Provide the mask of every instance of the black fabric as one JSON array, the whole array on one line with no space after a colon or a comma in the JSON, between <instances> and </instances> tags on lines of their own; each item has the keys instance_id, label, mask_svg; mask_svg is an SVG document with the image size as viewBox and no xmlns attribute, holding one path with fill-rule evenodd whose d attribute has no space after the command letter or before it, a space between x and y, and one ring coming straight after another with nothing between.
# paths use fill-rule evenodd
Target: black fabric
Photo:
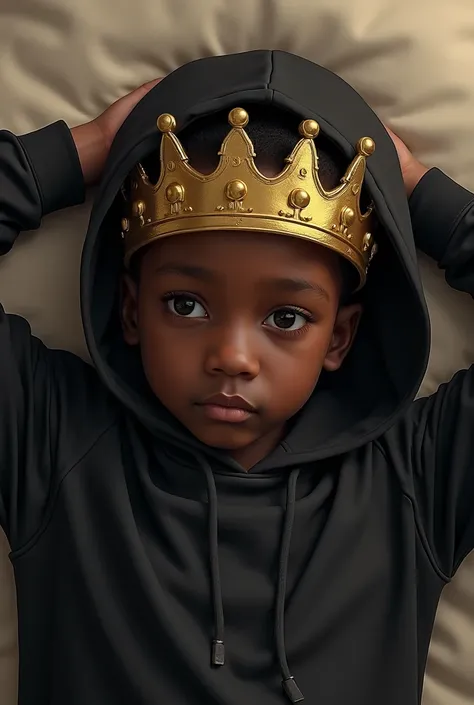
<instances>
[{"instance_id":1,"label":"black fabric","mask_svg":"<svg viewBox=\"0 0 474 705\"><path fill-rule=\"evenodd\" d=\"M447 281L453 288L471 293L470 284L474 254L469 234L474 224L472 216L472 194L457 184L438 169L431 169L422 179L414 190L410 199L410 207L414 221L417 223L416 239L418 247L435 260L446 270ZM448 202L450 207L444 212L440 212L439 202Z\"/></svg>"},{"instance_id":2,"label":"black fabric","mask_svg":"<svg viewBox=\"0 0 474 705\"><path fill-rule=\"evenodd\" d=\"M60 209L82 203L85 196L84 182L82 176L78 155L67 125L64 121L59 121L35 132L21 137L20 141L30 160L30 165L35 177L38 190L41 200L41 208L43 216Z\"/></svg>"},{"instance_id":3,"label":"black fabric","mask_svg":"<svg viewBox=\"0 0 474 705\"><path fill-rule=\"evenodd\" d=\"M68 128L64 122L60 121L54 124L18 139L8 131L0 131L0 148L4 167L0 171L0 255L9 251L19 231L35 229L39 226L41 217L55 210L82 202L84 198L84 185L77 153Z\"/></svg>"},{"instance_id":4,"label":"black fabric","mask_svg":"<svg viewBox=\"0 0 474 705\"><path fill-rule=\"evenodd\" d=\"M440 592L474 544L473 372L463 371L431 398L413 402L428 357L429 325L416 264L415 241L438 259L453 287L474 294L474 197L437 171L426 174L411 198L413 229L394 147L373 112L350 87L333 74L305 60L279 52L264 51L195 61L168 76L137 106L117 136L91 218L82 261L82 307L85 332L96 370L64 352L46 350L22 319L0 312L0 521L10 541L18 595L20 660L19 705L157 705L241 705L245 702L272 705L305 701L322 705L416 705L420 701L427 651ZM365 314L356 344L343 371L325 378L280 445L248 474L225 454L205 448L174 420L149 391L138 358L122 344L117 313L118 280L122 257L115 196L133 163L159 146L155 117L163 111L173 112L181 129L197 117L244 103L273 104L293 111L296 125L302 117L317 117L325 134L350 158L358 138L370 134L378 143L366 184L385 230L364 294ZM82 178L72 139L62 124L20 139L0 131L0 241L10 247L20 229L37 227L45 209L82 200ZM50 170L44 168L44 154L50 154Z\"/></svg>"}]
</instances>

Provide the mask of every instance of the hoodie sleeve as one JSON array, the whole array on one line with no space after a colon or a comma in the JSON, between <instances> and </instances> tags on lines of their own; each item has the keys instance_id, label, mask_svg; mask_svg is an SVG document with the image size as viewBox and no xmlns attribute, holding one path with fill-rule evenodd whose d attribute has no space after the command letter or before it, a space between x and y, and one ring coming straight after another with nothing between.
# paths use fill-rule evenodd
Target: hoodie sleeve
<instances>
[{"instance_id":1,"label":"hoodie sleeve","mask_svg":"<svg viewBox=\"0 0 474 705\"><path fill-rule=\"evenodd\" d=\"M413 501L419 528L424 535L425 544L438 568L448 578L452 577L462 561L474 547L474 365L469 369L458 372L449 383L442 385L433 396L414 402L409 414L392 433L391 452L396 454L399 468L411 468L410 476L404 475L408 493ZM423 178L409 200L416 246L436 260L445 273L448 283L455 289L474 295L474 195L457 184L437 169L432 169Z\"/></svg>"},{"instance_id":2,"label":"hoodie sleeve","mask_svg":"<svg viewBox=\"0 0 474 705\"><path fill-rule=\"evenodd\" d=\"M42 217L54 211L84 202L84 184L78 155L69 129L65 123L61 121L19 138L7 131L0 130L0 254L4 254L10 250L19 232L38 228Z\"/></svg>"},{"instance_id":3,"label":"hoodie sleeve","mask_svg":"<svg viewBox=\"0 0 474 705\"><path fill-rule=\"evenodd\" d=\"M77 358L67 353L49 350L32 335L27 322L18 316L8 315L0 305L0 522L14 549L28 541L40 527L48 502L52 496L55 474L63 457L62 448L66 446L71 450L69 459L72 463L80 427L71 415L83 412L94 389L93 370ZM0 130L0 251L2 255L10 249L20 231L37 228L43 215L84 200L84 187L79 160L69 129L61 122L20 138Z\"/></svg>"}]
</instances>

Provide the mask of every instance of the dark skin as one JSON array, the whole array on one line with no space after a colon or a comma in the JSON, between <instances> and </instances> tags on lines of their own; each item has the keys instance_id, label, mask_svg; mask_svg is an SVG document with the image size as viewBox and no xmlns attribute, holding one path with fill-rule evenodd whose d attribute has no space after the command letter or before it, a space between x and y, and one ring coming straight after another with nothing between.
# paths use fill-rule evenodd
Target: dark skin
<instances>
[{"instance_id":1,"label":"dark skin","mask_svg":"<svg viewBox=\"0 0 474 705\"><path fill-rule=\"evenodd\" d=\"M304 240L279 235L221 232L171 236L151 246L142 257L138 283L129 274L125 277L122 316L125 341L130 345L139 345L145 374L152 390L173 415L206 445L225 450L247 471L269 454L284 437L287 423L305 404L314 390L322 370L333 372L340 368L353 343L361 313L360 304L341 306L342 281L339 256L329 250ZM219 404L207 402L215 394L238 395L254 408L250 411L243 409L223 410ZM246 405L234 399L233 403L241 407Z\"/></svg>"}]
</instances>

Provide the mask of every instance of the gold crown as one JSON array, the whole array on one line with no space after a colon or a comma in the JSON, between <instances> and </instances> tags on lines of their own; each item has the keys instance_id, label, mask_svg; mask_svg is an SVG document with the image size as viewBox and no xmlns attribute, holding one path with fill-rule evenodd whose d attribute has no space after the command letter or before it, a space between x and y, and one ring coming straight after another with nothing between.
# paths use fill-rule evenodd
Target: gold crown
<instances>
[{"instance_id":1,"label":"gold crown","mask_svg":"<svg viewBox=\"0 0 474 705\"><path fill-rule=\"evenodd\" d=\"M352 263L359 273L358 289L364 285L368 267L377 249L371 231L374 224L372 204L365 213L361 213L360 198L366 167L366 158L374 152L375 144L371 138L365 137L359 140L356 155L337 187L329 192L324 189L318 176L318 157L314 142L319 132L319 123L311 119L302 121L298 130L302 137L286 160L286 166L280 174L270 178L260 173L255 164L253 144L244 129L249 121L247 111L236 107L229 114L230 130L221 147L219 164L211 174L204 175L190 166L187 155L175 134L176 120L172 115L164 114L158 118L157 127L163 133L161 144L161 175L156 185L151 183L142 165L138 164L131 175L130 194L123 194L129 203L129 211L122 221L122 236L124 240L126 266L137 250L163 237L178 233L238 230L286 235L306 239L331 249Z\"/></svg>"}]
</instances>

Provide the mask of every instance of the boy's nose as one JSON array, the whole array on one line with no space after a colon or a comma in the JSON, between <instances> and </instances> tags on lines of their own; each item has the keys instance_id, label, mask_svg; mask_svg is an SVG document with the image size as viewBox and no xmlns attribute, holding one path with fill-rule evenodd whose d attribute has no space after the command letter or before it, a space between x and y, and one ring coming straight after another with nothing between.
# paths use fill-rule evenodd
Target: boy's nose
<instances>
[{"instance_id":1,"label":"boy's nose","mask_svg":"<svg viewBox=\"0 0 474 705\"><path fill-rule=\"evenodd\" d=\"M223 335L211 347L208 354L206 362L206 371L211 374L224 374L230 376L237 376L241 375L251 379L258 375L260 368L257 352L252 344L251 337L248 332L241 330L234 330L228 331Z\"/></svg>"}]
</instances>

